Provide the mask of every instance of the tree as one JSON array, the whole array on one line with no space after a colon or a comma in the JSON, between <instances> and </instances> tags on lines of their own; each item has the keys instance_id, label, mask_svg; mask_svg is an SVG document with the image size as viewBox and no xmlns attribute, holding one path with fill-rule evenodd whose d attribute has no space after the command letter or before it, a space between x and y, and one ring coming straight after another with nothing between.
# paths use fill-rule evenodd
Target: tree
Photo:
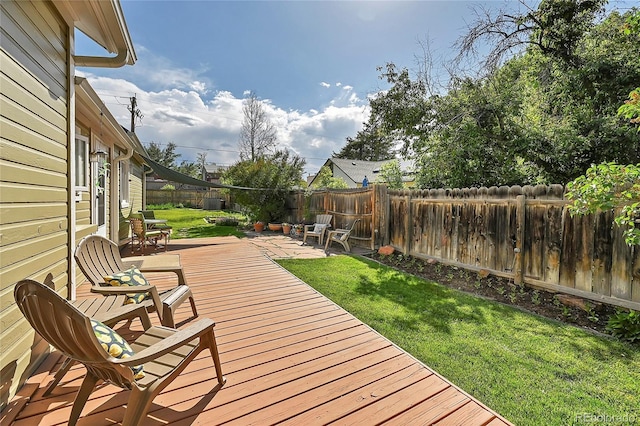
<instances>
[{"instance_id":1,"label":"tree","mask_svg":"<svg viewBox=\"0 0 640 426\"><path fill-rule=\"evenodd\" d=\"M252 91L243 102L243 113L244 117L240 134L239 148L240 154L240 158L244 160L256 161L261 157L269 153L275 148L277 139L277 132L274 126L267 117L264 107L263 102L257 98L256 94Z\"/></svg>"},{"instance_id":2,"label":"tree","mask_svg":"<svg viewBox=\"0 0 640 426\"><path fill-rule=\"evenodd\" d=\"M174 169L178 172L196 179L200 179L202 176L200 167L198 163L183 161Z\"/></svg>"},{"instance_id":3,"label":"tree","mask_svg":"<svg viewBox=\"0 0 640 426\"><path fill-rule=\"evenodd\" d=\"M329 167L325 165L326 166L322 166L315 179L310 190L317 189L345 189L349 187L342 177L334 177Z\"/></svg>"},{"instance_id":4,"label":"tree","mask_svg":"<svg viewBox=\"0 0 640 426\"><path fill-rule=\"evenodd\" d=\"M574 201L569 207L570 213L581 215L593 213L599 210L616 210L616 215L614 222L619 226L625 228L624 233L625 241L630 245L640 245L640 230L636 226L636 220L640 218L640 164L634 165L620 165L613 163L606 163L590 167L584 176L580 176L567 185L567 198Z\"/></svg>"},{"instance_id":5,"label":"tree","mask_svg":"<svg viewBox=\"0 0 640 426\"><path fill-rule=\"evenodd\" d=\"M283 220L287 212L286 207L286 200L289 192L302 178L305 160L296 155L291 156L287 151L277 151L273 154L261 156L254 161L247 159L241 160L230 167L223 175L223 182L231 185L254 189L232 189L231 193L238 204L242 205L252 220L266 222Z\"/></svg>"},{"instance_id":6,"label":"tree","mask_svg":"<svg viewBox=\"0 0 640 426\"><path fill-rule=\"evenodd\" d=\"M640 218L640 164L634 165L619 165L615 163L604 163L589 168L584 176L580 176L567 185L567 198L575 201L569 207L571 213L582 215L595 212L599 210L618 210L613 222L624 228L625 241L630 245L640 245L640 229L638 229L636 221ZM618 114L634 123L640 122L640 88L637 88L630 93L629 98L618 110ZM636 10L627 16L626 21L622 28L622 32L626 35L640 35L640 11Z\"/></svg>"},{"instance_id":7,"label":"tree","mask_svg":"<svg viewBox=\"0 0 640 426\"><path fill-rule=\"evenodd\" d=\"M380 183L385 183L389 189L399 189L403 188L403 176L402 171L400 167L400 162L397 160L393 160L389 162L384 164L380 168L380 170L376 181Z\"/></svg>"},{"instance_id":8,"label":"tree","mask_svg":"<svg viewBox=\"0 0 640 426\"><path fill-rule=\"evenodd\" d=\"M341 149L339 153L334 153L333 156L338 158L359 160L364 161L379 161L389 159L395 157L395 141L380 129L375 127L375 123L370 122L364 123L363 129L359 131L354 138L346 137L347 144Z\"/></svg>"},{"instance_id":9,"label":"tree","mask_svg":"<svg viewBox=\"0 0 640 426\"><path fill-rule=\"evenodd\" d=\"M166 167L171 169L175 168L176 164L176 160L182 155L175 153L176 144L172 142L167 143L166 148L160 148L160 145L152 141L146 149L149 156L152 160Z\"/></svg>"},{"instance_id":10,"label":"tree","mask_svg":"<svg viewBox=\"0 0 640 426\"><path fill-rule=\"evenodd\" d=\"M496 69L507 55L512 55L530 47L538 48L544 55L556 58L572 66L577 66L581 63L575 52L584 34L594 26L595 18L603 12L607 0L542 0L535 10L524 1L520 0L524 13L514 13L501 9L495 14L483 7L475 8L475 18L465 36L458 40L457 45L460 50L458 60L470 55L477 55L477 44L492 46L484 61L484 69L490 71Z\"/></svg>"}]
</instances>

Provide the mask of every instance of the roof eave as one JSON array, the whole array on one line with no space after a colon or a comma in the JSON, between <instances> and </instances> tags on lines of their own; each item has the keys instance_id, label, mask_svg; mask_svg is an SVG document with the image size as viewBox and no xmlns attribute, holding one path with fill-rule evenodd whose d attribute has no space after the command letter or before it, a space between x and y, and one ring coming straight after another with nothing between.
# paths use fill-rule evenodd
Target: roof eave
<instances>
[{"instance_id":1,"label":"roof eave","mask_svg":"<svg viewBox=\"0 0 640 426\"><path fill-rule=\"evenodd\" d=\"M137 59L133 45L119 0L88 0L84 1L62 0L52 0L58 9L75 27L104 48L110 53L115 53L117 56L109 57L78 56L74 57L77 66L100 67L120 67L126 65L133 65Z\"/></svg>"}]
</instances>

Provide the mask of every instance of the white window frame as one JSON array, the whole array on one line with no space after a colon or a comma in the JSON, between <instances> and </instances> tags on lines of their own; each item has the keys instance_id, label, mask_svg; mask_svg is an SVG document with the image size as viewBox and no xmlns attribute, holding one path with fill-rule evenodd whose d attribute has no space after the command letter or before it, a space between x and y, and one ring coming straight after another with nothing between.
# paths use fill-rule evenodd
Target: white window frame
<instances>
[{"instance_id":1,"label":"white window frame","mask_svg":"<svg viewBox=\"0 0 640 426\"><path fill-rule=\"evenodd\" d=\"M88 192L90 188L89 150L90 148L88 137L76 133L75 140L75 156L74 161L75 187L76 193L81 192Z\"/></svg>"}]
</instances>

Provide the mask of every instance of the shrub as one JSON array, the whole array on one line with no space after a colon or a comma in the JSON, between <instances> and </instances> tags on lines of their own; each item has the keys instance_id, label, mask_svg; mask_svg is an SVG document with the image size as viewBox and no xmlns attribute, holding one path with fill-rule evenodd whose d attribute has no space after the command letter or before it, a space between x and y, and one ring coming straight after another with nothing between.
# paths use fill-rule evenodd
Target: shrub
<instances>
[{"instance_id":1,"label":"shrub","mask_svg":"<svg viewBox=\"0 0 640 426\"><path fill-rule=\"evenodd\" d=\"M215 224L219 226L238 226L239 222L239 220L235 218L229 217L218 217L216 218L215 219Z\"/></svg>"},{"instance_id":2,"label":"shrub","mask_svg":"<svg viewBox=\"0 0 640 426\"><path fill-rule=\"evenodd\" d=\"M640 313L632 310L626 311L619 310L609 318L606 328L612 335L620 339L633 343L640 343Z\"/></svg>"}]
</instances>

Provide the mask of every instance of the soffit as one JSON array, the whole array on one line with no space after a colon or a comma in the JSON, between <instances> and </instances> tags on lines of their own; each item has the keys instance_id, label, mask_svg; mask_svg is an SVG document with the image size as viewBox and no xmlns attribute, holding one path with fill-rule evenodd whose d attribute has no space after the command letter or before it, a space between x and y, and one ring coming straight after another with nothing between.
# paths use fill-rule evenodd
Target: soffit
<instances>
[{"instance_id":1,"label":"soffit","mask_svg":"<svg viewBox=\"0 0 640 426\"><path fill-rule=\"evenodd\" d=\"M124 17L119 0L87 0L83 1L65 0L52 0L62 14L72 21L75 27L97 43L111 53L118 53L126 49L129 53L128 62L131 66L137 59Z\"/></svg>"}]
</instances>

